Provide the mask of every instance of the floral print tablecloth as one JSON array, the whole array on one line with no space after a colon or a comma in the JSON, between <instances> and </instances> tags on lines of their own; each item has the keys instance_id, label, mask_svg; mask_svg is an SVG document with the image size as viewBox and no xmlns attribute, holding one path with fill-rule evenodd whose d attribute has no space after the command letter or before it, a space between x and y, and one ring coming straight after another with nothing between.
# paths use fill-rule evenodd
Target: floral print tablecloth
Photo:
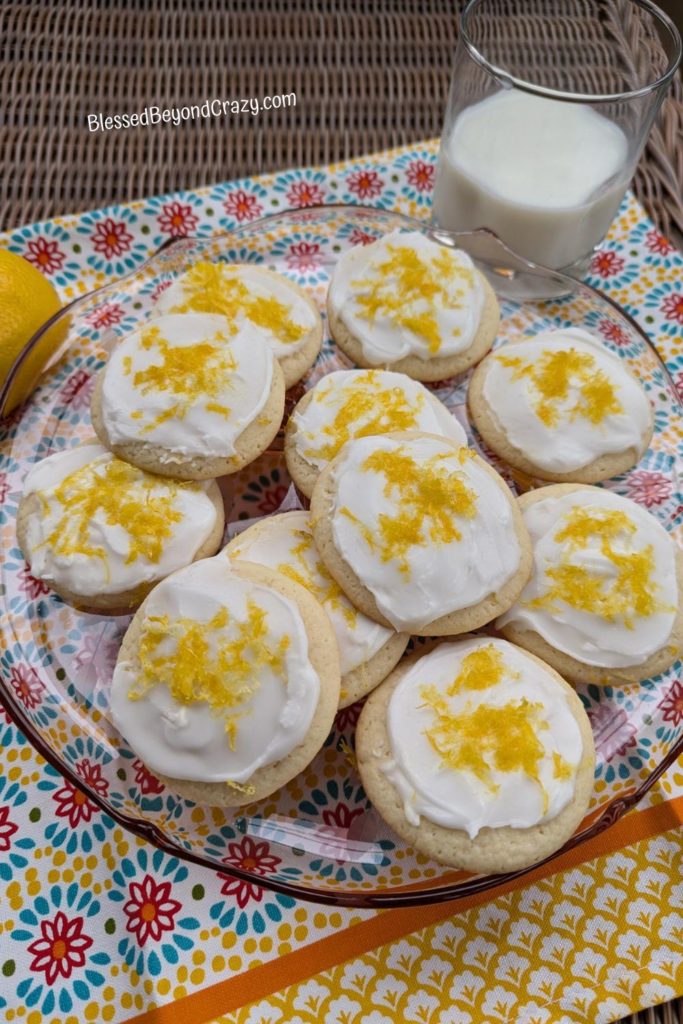
<instances>
[{"instance_id":1,"label":"floral print tablecloth","mask_svg":"<svg viewBox=\"0 0 683 1024\"><path fill-rule=\"evenodd\" d=\"M206 1021L312 1024L435 1024L602 1022L683 993L683 902L680 884L683 862L683 768L671 769L642 806L598 839L502 890L447 904L396 911L340 910L297 901L251 884L186 864L129 835L38 756L8 718L0 713L0 1014L6 1022L72 1024L94 1021L201 1024ZM432 142L322 169L303 169L243 180L32 225L0 235L0 245L25 256L53 281L66 301L132 269L169 237L212 234L278 210L330 202L361 202L387 207L415 216L428 215L437 145ZM637 318L659 348L683 396L683 260L628 195L602 252L593 261L589 278ZM632 497L652 507L672 499L670 478L651 467L631 476ZM229 845L225 865L247 863L264 876L274 865L267 843L246 837ZM288 245L286 260L315 279L322 240L305 231ZM676 677L659 702L664 721L677 725L683 720L683 683ZM13 666L9 682L24 705L41 699L29 669ZM277 508L283 486L274 478L249 495L257 515ZM124 310L114 302L103 302L92 313L94 328L126 327ZM626 721L622 728L617 726L601 738L607 757L636 744ZM93 789L105 795L107 784L84 746L77 770ZM339 794L327 793L326 821L347 829L351 812ZM136 761L136 782L151 795L159 783ZM84 648L79 657L94 670L107 651ZM25 570L23 578L28 596L40 598L43 586ZM0 475L0 500L7 495Z\"/></svg>"}]
</instances>

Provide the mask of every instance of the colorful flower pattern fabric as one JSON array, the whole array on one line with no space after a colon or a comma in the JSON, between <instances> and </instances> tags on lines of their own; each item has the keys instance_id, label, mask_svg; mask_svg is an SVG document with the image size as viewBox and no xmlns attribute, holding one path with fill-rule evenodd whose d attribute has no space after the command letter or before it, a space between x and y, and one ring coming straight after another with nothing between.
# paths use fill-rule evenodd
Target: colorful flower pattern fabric
<instances>
[{"instance_id":1,"label":"colorful flower pattern fabric","mask_svg":"<svg viewBox=\"0 0 683 1024\"><path fill-rule=\"evenodd\" d=\"M674 826L683 820L683 772L674 768L661 781L645 808L628 820L638 824L641 838L613 830L611 842L622 844L604 856L567 865L503 894L489 893L473 903L399 911L342 910L298 901L229 875L230 866L250 867L257 879L275 868L268 844L246 836L227 843L220 856L227 870L219 873L183 863L127 833L42 759L4 714L0 714L0 1017L25 1024L142 1021L165 1021L203 1022L211 1017L232 1023L396 1024L407 1021L455 1024L605 1021L682 993L683 909L677 896L683 841ZM24 256L55 284L66 301L134 268L167 239L223 231L278 210L336 202L374 204L415 216L428 215L437 146L432 142L330 167L289 171L31 225L0 235L0 245ZM683 397L683 260L630 196L624 201L605 248L594 259L588 279L638 319L658 346ZM595 705L592 724L605 758L646 756L624 704L623 714L603 716ZM41 681L31 667L7 661L3 670L18 702L51 718ZM670 477L653 465L630 476L630 496L651 509L672 500ZM285 260L315 281L324 240L304 229L284 243ZM347 829L356 812L333 785L312 794L329 826ZM243 496L258 515L277 508L287 488L275 471ZM683 684L672 678L665 692L652 692L665 727L678 728L683 720ZM72 754L79 774L98 794L106 795L107 782L84 741ZM94 641L78 652L79 666L95 684L113 653ZM90 313L93 328L127 330L124 309L104 301ZM90 399L88 374L75 372L63 386L70 404L85 408ZM131 766L141 794L156 799L164 788L138 759ZM21 590L38 617L46 588L25 569ZM607 323L599 328L616 346L629 344ZM352 726L358 708L350 708L339 727ZM374 240L355 227L355 245ZM7 490L0 474L0 508Z\"/></svg>"}]
</instances>

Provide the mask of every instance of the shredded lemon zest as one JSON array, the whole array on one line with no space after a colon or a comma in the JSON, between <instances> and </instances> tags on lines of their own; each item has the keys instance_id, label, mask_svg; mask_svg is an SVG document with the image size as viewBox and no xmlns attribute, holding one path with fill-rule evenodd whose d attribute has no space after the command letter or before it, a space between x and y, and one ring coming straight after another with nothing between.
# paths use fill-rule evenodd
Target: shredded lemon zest
<instances>
[{"instance_id":1,"label":"shredded lemon zest","mask_svg":"<svg viewBox=\"0 0 683 1024\"><path fill-rule=\"evenodd\" d=\"M103 517L107 526L122 528L128 536L129 548L124 564L131 564L142 558L158 565L164 549L164 544L173 534L173 524L182 521L182 513L176 506L180 492L198 492L198 484L166 480L162 483L158 478L115 457L104 464L98 461L86 465L66 476L55 489L54 494L63 511L54 527L42 544L51 548L57 556L70 557L76 554L101 559L107 567L108 556L105 547L93 540L92 527L96 517ZM43 505L47 509L47 501L43 497ZM154 493L161 487L163 493Z\"/></svg>"},{"instance_id":2,"label":"shredded lemon zest","mask_svg":"<svg viewBox=\"0 0 683 1024\"><path fill-rule=\"evenodd\" d=\"M227 388L232 387L232 376L236 367L235 359L228 346L228 339L220 332L216 332L212 341L204 341L185 346L175 346L163 337L158 326L152 324L141 331L141 345L144 350L158 349L160 360L133 374L133 384L144 395L161 391L177 396L178 401L168 409L160 413L142 429L147 433L171 418L183 419L189 410L200 401L204 400L205 408L227 418L230 414L230 408L212 400L224 394ZM124 367L124 373L132 374L132 364Z\"/></svg>"},{"instance_id":3,"label":"shredded lemon zest","mask_svg":"<svg viewBox=\"0 0 683 1024\"><path fill-rule=\"evenodd\" d=\"M624 411L614 386L605 372L597 367L596 360L592 354L569 348L556 351L545 351L533 362L526 361L521 355L513 356L500 351L495 357L501 364L513 370L513 380L526 378L539 396L534 405L535 414L548 428L557 426L561 415L557 404L568 401L572 387L578 390L577 402L565 412L571 422L580 416L597 425L610 415L620 413Z\"/></svg>"},{"instance_id":4,"label":"shredded lemon zest","mask_svg":"<svg viewBox=\"0 0 683 1024\"><path fill-rule=\"evenodd\" d=\"M410 401L400 387L388 388L382 384L381 375L379 371L368 371L360 385L356 382L342 389L343 401L336 411L333 421L322 428L322 434L315 437L316 444L310 446L302 452L306 458L333 459L349 439L414 429L420 424L418 417L424 406L424 394L418 394L415 401ZM335 397L337 392L332 383L315 393L313 401L323 407L330 396Z\"/></svg>"},{"instance_id":5,"label":"shredded lemon zest","mask_svg":"<svg viewBox=\"0 0 683 1024\"><path fill-rule=\"evenodd\" d=\"M382 561L398 560L400 573L410 575L407 552L414 546L443 545L463 539L457 524L458 518L473 519L477 511L477 498L475 492L468 487L462 473L447 468L446 461L453 458L453 453L436 454L423 462L417 462L403 447L394 450L373 452L363 463L363 469L378 473L385 477L384 495L393 499L400 497L402 507L395 515L379 514L377 532L372 531L347 508L341 507L340 513L351 520L359 529L371 550L379 552ZM460 448L459 453L461 463L471 454Z\"/></svg>"},{"instance_id":6,"label":"shredded lemon zest","mask_svg":"<svg viewBox=\"0 0 683 1024\"><path fill-rule=\"evenodd\" d=\"M298 342L309 329L292 320L292 307L283 303L274 296L259 297L252 294L237 272L220 263L202 261L197 263L188 271L183 280L184 300L172 307L171 313L200 312L220 314L229 319L231 333L237 333L241 316L273 334L280 342L289 344Z\"/></svg>"},{"instance_id":7,"label":"shredded lemon zest","mask_svg":"<svg viewBox=\"0 0 683 1024\"><path fill-rule=\"evenodd\" d=\"M371 322L382 316L398 327L409 330L423 340L431 354L436 354L441 347L442 339L437 317L439 309L462 309L467 289L473 286L473 272L462 266L455 256L445 248L435 256L429 257L418 253L412 248L399 245L387 245L389 257L371 265L376 277L352 282L354 287L361 290L355 297L361 316ZM454 335L461 333L456 327Z\"/></svg>"},{"instance_id":8,"label":"shredded lemon zest","mask_svg":"<svg viewBox=\"0 0 683 1024\"><path fill-rule=\"evenodd\" d=\"M420 688L420 694L425 703L434 713L433 723L425 732L427 740L439 756L442 767L454 771L471 773L495 794L500 788L493 778L493 769L503 773L521 772L536 782L542 790L544 814L548 806L548 796L540 776L540 766L544 756L544 748L538 737L538 732L549 727L542 716L543 705L526 699L497 706L482 703L473 709L469 704L462 712L453 712L436 687L427 685Z\"/></svg>"},{"instance_id":9,"label":"shredded lemon zest","mask_svg":"<svg viewBox=\"0 0 683 1024\"><path fill-rule=\"evenodd\" d=\"M510 674L504 663L502 651L496 648L492 643L484 647L473 650L463 658L460 671L445 691L450 697L464 690L483 690L500 683L506 673Z\"/></svg>"},{"instance_id":10,"label":"shredded lemon zest","mask_svg":"<svg viewBox=\"0 0 683 1024\"><path fill-rule=\"evenodd\" d=\"M231 789L236 791L244 795L249 796L253 795L256 791L254 784L241 784L229 779L225 781L225 785Z\"/></svg>"},{"instance_id":11,"label":"shredded lemon zest","mask_svg":"<svg viewBox=\"0 0 683 1024\"><path fill-rule=\"evenodd\" d=\"M555 750L553 753L553 776L559 781L568 781L574 776L574 770L570 764Z\"/></svg>"},{"instance_id":12,"label":"shredded lemon zest","mask_svg":"<svg viewBox=\"0 0 683 1024\"><path fill-rule=\"evenodd\" d=\"M426 685L419 688L424 704L434 711L434 723L425 733L433 749L440 755L442 766L455 770L468 770L493 790L498 789L491 776L491 767L503 772L521 771L540 782L536 769L545 754L536 732L549 726L541 716L543 705L526 699L497 706L483 703L474 708L469 705L461 712L452 712L445 698L434 685Z\"/></svg>"},{"instance_id":13,"label":"shredded lemon zest","mask_svg":"<svg viewBox=\"0 0 683 1024\"><path fill-rule=\"evenodd\" d=\"M626 628L633 629L635 617L648 617L656 613L670 609L659 601L656 596L658 585L654 578L655 564L652 544L638 551L625 551L619 537L631 537L636 531L636 526L623 511L596 507L574 507L564 518L564 524L554 536L555 540L566 545L559 564L545 569L545 575L552 582L547 591L527 604L530 608L542 608L555 611L559 601L577 610L593 614L611 622L621 617ZM570 560L572 551L587 548L593 538L598 538L601 553L617 570L610 578L587 567L574 564Z\"/></svg>"},{"instance_id":14,"label":"shredded lemon zest","mask_svg":"<svg viewBox=\"0 0 683 1024\"><path fill-rule=\"evenodd\" d=\"M338 742L337 749L342 753L347 764L355 771L357 770L357 760L355 752L343 737Z\"/></svg>"},{"instance_id":15,"label":"shredded lemon zest","mask_svg":"<svg viewBox=\"0 0 683 1024\"><path fill-rule=\"evenodd\" d=\"M139 645L140 674L129 690L128 695L131 700L138 700L158 684L166 685L174 699L182 706L205 701L213 715L223 718L231 749L235 748L238 720L249 712L248 701L259 688L263 669L269 669L275 674L284 675L286 671L285 656L290 644L290 637L285 635L275 644L269 634L266 612L251 599L247 601L245 621L230 618L227 608L221 607L208 622L203 623L187 617L150 616L143 621ZM232 636L226 636L228 628Z\"/></svg>"},{"instance_id":16,"label":"shredded lemon zest","mask_svg":"<svg viewBox=\"0 0 683 1024\"><path fill-rule=\"evenodd\" d=\"M296 529L291 532L298 541L290 550L295 564L291 562L281 562L275 568L279 572L308 590L321 604L325 604L335 610L341 610L350 629L357 625L358 612L345 598L342 590L317 555L312 536L305 530ZM314 555L316 572L323 579L320 584L311 575L309 559L312 553ZM235 557L248 557L250 548L237 546L234 551Z\"/></svg>"}]
</instances>

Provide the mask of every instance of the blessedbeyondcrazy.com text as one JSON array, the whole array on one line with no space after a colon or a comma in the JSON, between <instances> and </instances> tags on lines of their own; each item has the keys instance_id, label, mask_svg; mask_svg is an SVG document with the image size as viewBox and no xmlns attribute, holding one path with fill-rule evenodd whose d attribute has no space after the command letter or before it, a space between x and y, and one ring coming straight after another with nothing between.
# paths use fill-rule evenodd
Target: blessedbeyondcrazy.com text
<instances>
[{"instance_id":1,"label":"blessedbeyondcrazy.com text","mask_svg":"<svg viewBox=\"0 0 683 1024\"><path fill-rule=\"evenodd\" d=\"M297 102L296 94L292 92L273 96L255 97L244 99L208 99L200 104L190 104L178 107L161 107L157 105L147 105L139 112L108 115L93 112L87 116L88 128L90 132L105 131L154 126L160 124L173 124L178 126L184 122L199 119L248 114L255 117L262 111L287 107L295 107Z\"/></svg>"}]
</instances>

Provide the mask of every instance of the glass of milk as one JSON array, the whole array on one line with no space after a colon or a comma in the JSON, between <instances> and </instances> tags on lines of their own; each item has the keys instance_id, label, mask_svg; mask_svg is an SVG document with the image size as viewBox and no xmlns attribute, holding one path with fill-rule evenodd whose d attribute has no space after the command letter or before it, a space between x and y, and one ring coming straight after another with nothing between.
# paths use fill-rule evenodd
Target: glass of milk
<instances>
[{"instance_id":1,"label":"glass of milk","mask_svg":"<svg viewBox=\"0 0 683 1024\"><path fill-rule=\"evenodd\" d=\"M463 12L437 170L433 208L433 225L453 232L487 227L527 260L577 276L584 272L617 212L658 109L681 58L681 39L671 20L648 0L470 0Z\"/></svg>"}]
</instances>

